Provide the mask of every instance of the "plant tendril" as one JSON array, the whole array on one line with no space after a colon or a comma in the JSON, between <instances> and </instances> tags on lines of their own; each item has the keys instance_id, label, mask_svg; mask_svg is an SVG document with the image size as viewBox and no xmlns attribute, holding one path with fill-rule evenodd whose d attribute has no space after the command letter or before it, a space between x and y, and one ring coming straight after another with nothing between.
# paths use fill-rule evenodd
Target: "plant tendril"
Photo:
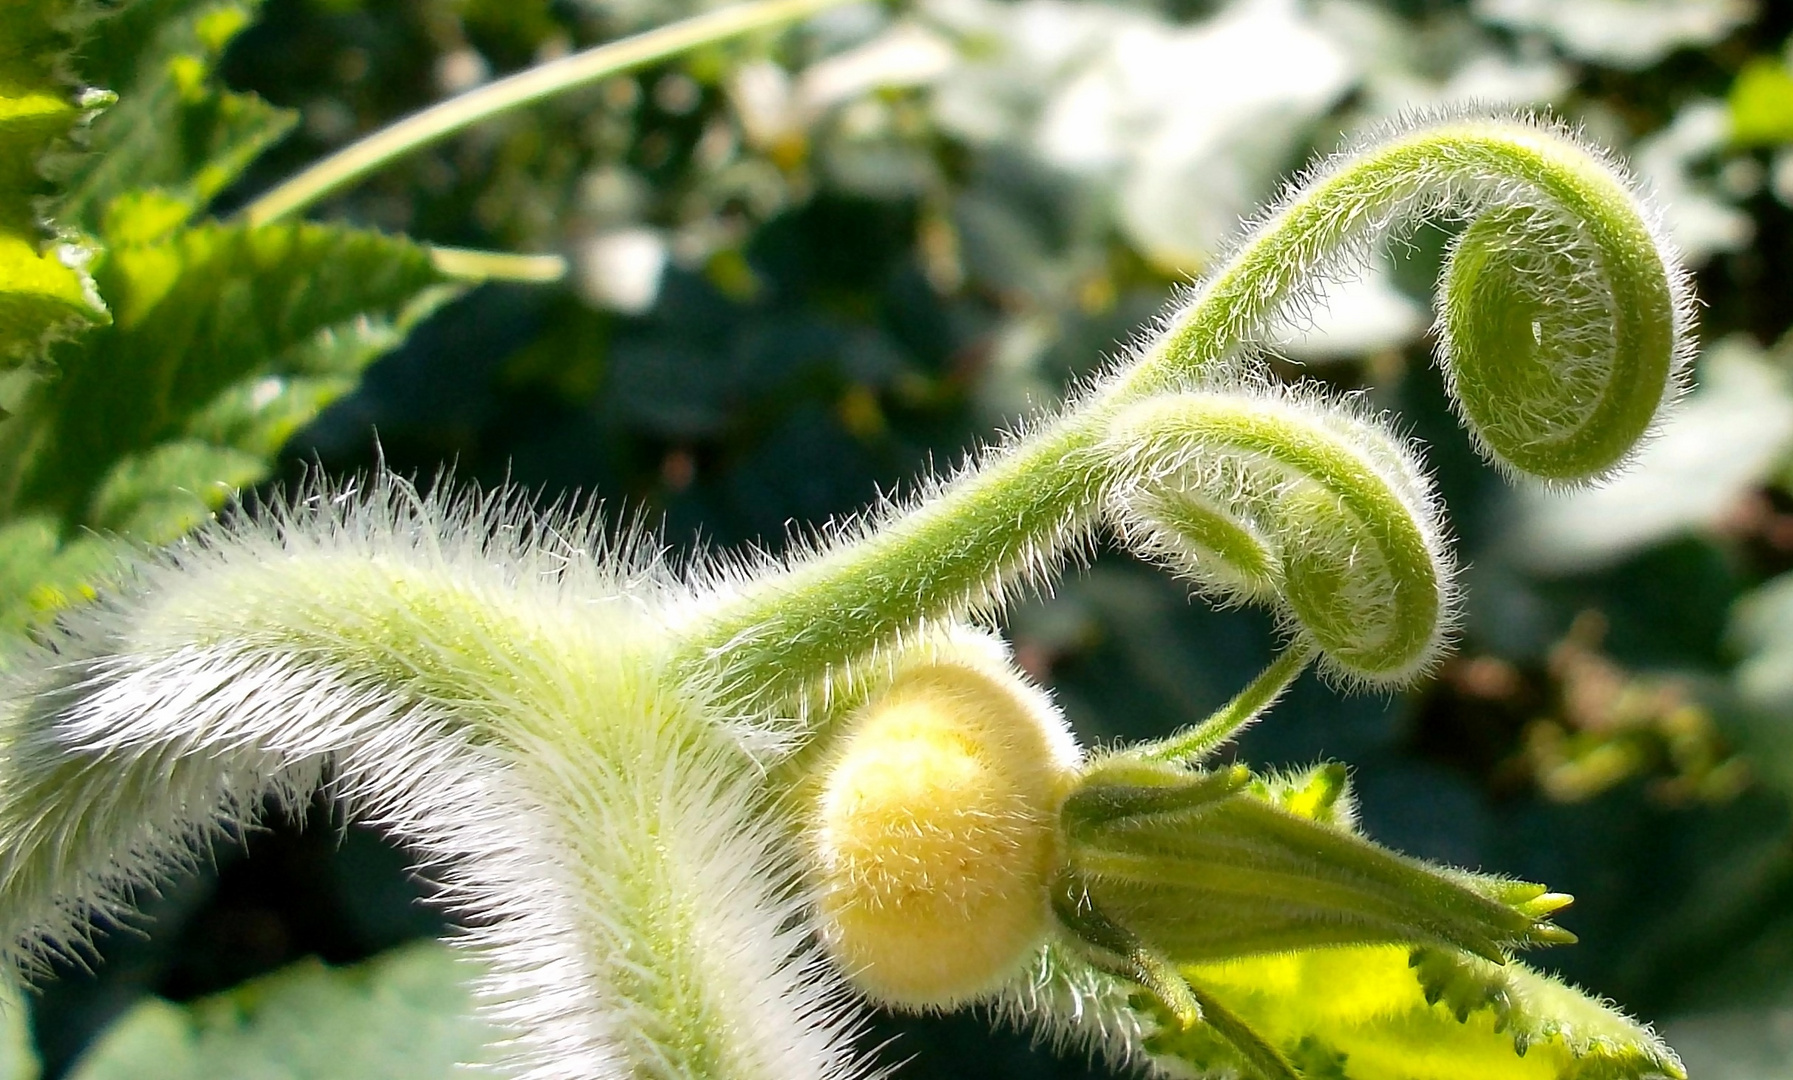
<instances>
[{"instance_id":1,"label":"plant tendril","mask_svg":"<svg viewBox=\"0 0 1793 1080\"><path fill-rule=\"evenodd\" d=\"M1166 319L1161 333L1064 413L898 508L777 567L754 567L753 583L690 622L674 670L684 684L703 683L724 707L745 710L788 699L928 620L963 618L1000 607L1010 590L1042 580L1106 518L1133 550L1166 559L1222 601L1268 600L1323 651L1329 671L1386 686L1410 679L1436 658L1449 628L1455 587L1429 487L1398 436L1336 404L1268 393L1250 358L1273 324L1394 231L1429 217L1469 219L1440 282L1440 359L1465 422L1486 454L1509 468L1559 483L1597 477L1614 468L1648 430L1686 357L1689 307L1684 280L1625 177L1607 160L1548 123L1512 118L1451 118L1404 129L1320 169L1249 233L1233 258Z\"/></svg>"}]
</instances>

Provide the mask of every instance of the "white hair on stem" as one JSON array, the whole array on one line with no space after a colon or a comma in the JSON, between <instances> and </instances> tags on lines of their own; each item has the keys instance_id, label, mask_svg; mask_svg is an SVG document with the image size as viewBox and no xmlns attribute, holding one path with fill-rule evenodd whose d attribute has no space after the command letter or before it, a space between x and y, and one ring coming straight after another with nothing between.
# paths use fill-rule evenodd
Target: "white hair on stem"
<instances>
[{"instance_id":1,"label":"white hair on stem","mask_svg":"<svg viewBox=\"0 0 1793 1080\"><path fill-rule=\"evenodd\" d=\"M164 558L136 565L106 604L69 613L53 633L8 664L0 722L0 953L25 968L82 947L93 914L124 915L133 891L200 857L215 837L252 823L266 798L292 809L322 788L356 817L400 836L444 885L442 900L473 927L455 938L487 961L480 1008L513 1035L504 1063L529 1080L581 1080L641 1076L833 1080L862 1074L848 1046L855 1026L837 976L810 951L799 915L805 901L740 724L718 722L657 677L666 635L654 609L680 590L637 538L603 543L589 519L533 518L505 499L454 506L422 499L404 482L383 478L367 496L312 494L305 509L207 532Z\"/></svg>"}]
</instances>

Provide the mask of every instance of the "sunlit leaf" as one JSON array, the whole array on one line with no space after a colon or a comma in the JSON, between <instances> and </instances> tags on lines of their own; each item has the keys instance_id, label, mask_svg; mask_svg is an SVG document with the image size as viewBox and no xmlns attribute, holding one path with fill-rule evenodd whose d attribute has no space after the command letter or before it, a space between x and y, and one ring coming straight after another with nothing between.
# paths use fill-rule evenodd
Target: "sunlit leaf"
<instances>
[{"instance_id":1,"label":"sunlit leaf","mask_svg":"<svg viewBox=\"0 0 1793 1080\"><path fill-rule=\"evenodd\" d=\"M58 377L28 390L0 435L0 517L31 516L30 537L41 537L45 519L57 522L57 543L33 557L45 571L64 565L62 544L76 544L84 553L74 564L88 571L92 531L144 543L167 542L205 518L236 489L264 478L282 441L347 389L367 363L400 340L408 326L458 291L419 245L370 231L316 224L204 224L161 235L138 219L158 220L167 200L137 199L116 202L110 217L121 237L157 236L148 242L116 244L95 270L119 315L112 325L56 352ZM55 575L0 595L0 619L15 625L79 593L82 578ZM2 583L21 571L0 571Z\"/></svg>"},{"instance_id":2,"label":"sunlit leaf","mask_svg":"<svg viewBox=\"0 0 1793 1080\"><path fill-rule=\"evenodd\" d=\"M145 188L162 188L186 206L188 215L199 210L230 183L259 154L289 131L298 117L293 111L274 107L257 96L225 90L215 80L215 68L227 44L254 19L260 0L141 0L99 24L83 46L80 59L84 76L119 92L120 102L95 122L88 142L91 152L71 164L69 212L88 229L98 229L112 199Z\"/></svg>"},{"instance_id":3,"label":"sunlit leaf","mask_svg":"<svg viewBox=\"0 0 1793 1080\"><path fill-rule=\"evenodd\" d=\"M75 237L58 237L41 216L44 197L52 192L39 171L42 161L105 97L81 93L61 74L70 42L61 29L70 16L73 3L39 0L0 6L0 370L38 359L46 342L87 323L104 320L105 308L84 271L92 252Z\"/></svg>"},{"instance_id":4,"label":"sunlit leaf","mask_svg":"<svg viewBox=\"0 0 1793 1080\"><path fill-rule=\"evenodd\" d=\"M280 374L306 374L295 351L358 316L398 319L419 297L446 283L424 250L408 241L362 230L311 224L247 226L214 224L181 231L163 242L116 248L99 269L100 281L116 302L117 322L81 346L58 355L62 378L20 409L19 426L32 425L43 433L21 461L12 507L53 507L80 517L111 462L185 433L187 424L244 381Z\"/></svg>"},{"instance_id":5,"label":"sunlit leaf","mask_svg":"<svg viewBox=\"0 0 1793 1080\"><path fill-rule=\"evenodd\" d=\"M1569 985L1512 961L1506 965L1434 951L1381 946L1315 950L1184 967L1190 982L1278 1049L1304 1080L1624 1080L1686 1075L1677 1057L1651 1031ZM1185 1032L1158 1035L1152 1044L1157 1053L1178 1057L1204 1070L1246 1069L1238 1054L1205 1023Z\"/></svg>"},{"instance_id":6,"label":"sunlit leaf","mask_svg":"<svg viewBox=\"0 0 1793 1080\"><path fill-rule=\"evenodd\" d=\"M1732 140L1741 145L1772 145L1793 141L1793 74L1779 59L1758 58L1744 67L1733 83L1729 98Z\"/></svg>"}]
</instances>

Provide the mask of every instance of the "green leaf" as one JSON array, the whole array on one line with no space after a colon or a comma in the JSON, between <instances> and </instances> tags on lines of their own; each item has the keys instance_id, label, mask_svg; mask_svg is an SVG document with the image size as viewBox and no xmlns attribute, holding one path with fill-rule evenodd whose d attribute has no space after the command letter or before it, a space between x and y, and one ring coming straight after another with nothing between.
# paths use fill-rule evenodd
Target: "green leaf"
<instances>
[{"instance_id":1,"label":"green leaf","mask_svg":"<svg viewBox=\"0 0 1793 1080\"><path fill-rule=\"evenodd\" d=\"M258 155L292 129L297 113L273 106L255 95L226 91L214 80L217 63L231 40L254 19L260 0L140 0L97 25L82 49L83 74L120 91L121 101L95 122L88 142L92 152L70 163L68 212L90 230L99 230L114 200L145 188L162 188L187 208L187 217L201 209L236 178Z\"/></svg>"},{"instance_id":2,"label":"green leaf","mask_svg":"<svg viewBox=\"0 0 1793 1080\"><path fill-rule=\"evenodd\" d=\"M1686 1075L1678 1059L1651 1031L1569 985L1512 961L1502 966L1476 958L1425 949L1414 955L1399 945L1312 950L1183 967L1189 982L1282 1054L1304 1080L1638 1080ZM1201 1024L1182 1031L1161 1032L1147 1043L1156 1054L1183 1060L1205 1071L1232 1069L1249 1078L1257 1075L1211 1025ZM1149 1010L1157 1008L1142 996L1137 1004Z\"/></svg>"},{"instance_id":3,"label":"green leaf","mask_svg":"<svg viewBox=\"0 0 1793 1080\"><path fill-rule=\"evenodd\" d=\"M77 347L59 351L60 378L23 404L13 427L34 437L0 444L0 462L15 465L17 478L6 504L12 511L51 509L80 524L100 524L93 501L117 461L192 434L195 429L254 443L255 424L277 405L282 427L290 428L296 418L294 396L259 380L308 377L301 395L310 413L326 396L316 377L350 374L394 337L380 326L407 326L453 291L454 285L436 269L427 250L401 238L339 226L299 223L258 227L207 223L148 244L117 247L96 271L118 314L114 324ZM357 318L374 320L366 332L347 329Z\"/></svg>"},{"instance_id":4,"label":"green leaf","mask_svg":"<svg viewBox=\"0 0 1793 1080\"><path fill-rule=\"evenodd\" d=\"M91 534L81 534L65 540L61 522L54 515L34 514L0 526L0 631L13 630L42 621L56 611L78 601L92 599L95 594L89 583L99 579L115 564L118 541Z\"/></svg>"},{"instance_id":5,"label":"green leaf","mask_svg":"<svg viewBox=\"0 0 1793 1080\"><path fill-rule=\"evenodd\" d=\"M177 440L121 459L110 470L94 495L88 516L93 527L150 543L169 542L202 523L235 491L264 477L267 459L234 448L193 440ZM202 486L191 486L196 479Z\"/></svg>"},{"instance_id":6,"label":"green leaf","mask_svg":"<svg viewBox=\"0 0 1793 1080\"><path fill-rule=\"evenodd\" d=\"M169 211L166 197L116 199L110 219L120 238L95 270L118 312L115 323L55 352L59 375L25 390L13 407L17 414L0 429L0 520L27 519L10 547L0 543L0 626L23 626L80 594L118 535L142 543L167 542L204 519L236 489L266 477L272 456L289 435L353 385L364 365L397 343L412 324L466 286L438 269L428 250L401 238L340 226L288 222L260 227L210 222L166 232L154 226Z\"/></svg>"},{"instance_id":7,"label":"green leaf","mask_svg":"<svg viewBox=\"0 0 1793 1080\"><path fill-rule=\"evenodd\" d=\"M1793 141L1793 75L1779 59L1763 57L1750 61L1737 76L1729 96L1732 141L1740 146L1772 145Z\"/></svg>"},{"instance_id":8,"label":"green leaf","mask_svg":"<svg viewBox=\"0 0 1793 1080\"><path fill-rule=\"evenodd\" d=\"M157 999L144 1001L109 1028L75 1066L69 1080L444 1080L463 1075L457 1064L486 1064L494 1031L472 1016L467 980L475 970L437 942L402 947L355 967L330 969L314 959L184 1006Z\"/></svg>"},{"instance_id":9,"label":"green leaf","mask_svg":"<svg viewBox=\"0 0 1793 1080\"><path fill-rule=\"evenodd\" d=\"M74 17L75 4L51 0L0 5L0 370L39 360L47 343L85 324L104 321L106 311L85 270L92 252L75 238L59 238L41 217L40 205L54 192L39 171L45 156L106 100L104 95L79 93L60 73L71 43L64 28Z\"/></svg>"}]
</instances>

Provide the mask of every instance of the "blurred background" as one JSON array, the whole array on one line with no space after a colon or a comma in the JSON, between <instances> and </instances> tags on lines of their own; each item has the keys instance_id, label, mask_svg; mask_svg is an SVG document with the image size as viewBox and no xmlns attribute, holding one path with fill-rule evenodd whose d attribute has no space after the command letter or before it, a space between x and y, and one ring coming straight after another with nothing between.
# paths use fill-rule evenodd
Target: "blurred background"
<instances>
[{"instance_id":1,"label":"blurred background","mask_svg":"<svg viewBox=\"0 0 1793 1080\"><path fill-rule=\"evenodd\" d=\"M1657 1023L1705 1080L1793 1077L1793 338L1793 5L1745 0L908 0L840 7L790 31L736 41L559 97L408 158L315 213L447 244L565 254L574 270L560 286L489 285L442 309L284 447L280 481L389 468L456 484L519 485L546 503L578 491L661 521L669 549L769 546L950 462L1115 355L1301 166L1406 113L1489 102L1559 115L1629 159L1695 274L1701 305L1696 389L1628 476L1606 487L1563 495L1511 487L1479 460L1448 411L1428 349L1430 289L1449 232L1421 227L1279 339L1277 374L1365 394L1425 443L1466 568L1466 617L1455 657L1421 687L1398 697L1344 696L1308 678L1237 749L1252 764L1351 763L1368 834L1413 855L1545 882L1578 898L1562 920L1583 942L1531 958ZM319 808L304 826L259 830L150 899L147 930L109 933L89 970L67 969L33 1001L33 1034L49 1078L91 1051L85 1076L152 1076L141 1054L159 1024L308 957L386 974L378 992L319 991L294 1013L328 1029L330 1010L389 1008L412 1026L453 995L427 951L389 952L442 931L391 845ZM222 58L224 81L299 111L302 123L213 208L222 214L336 147L417 108L520 68L694 12L686 0L273 0ZM1255 611L1210 612L1165 575L1107 550L1048 599L1021 604L1007 623L1023 666L1055 692L1087 742L1154 736L1202 717L1268 661L1275 636ZM910 1077L1066 1078L1100 1074L971 1018L877 1020L866 1041Z\"/></svg>"}]
</instances>

